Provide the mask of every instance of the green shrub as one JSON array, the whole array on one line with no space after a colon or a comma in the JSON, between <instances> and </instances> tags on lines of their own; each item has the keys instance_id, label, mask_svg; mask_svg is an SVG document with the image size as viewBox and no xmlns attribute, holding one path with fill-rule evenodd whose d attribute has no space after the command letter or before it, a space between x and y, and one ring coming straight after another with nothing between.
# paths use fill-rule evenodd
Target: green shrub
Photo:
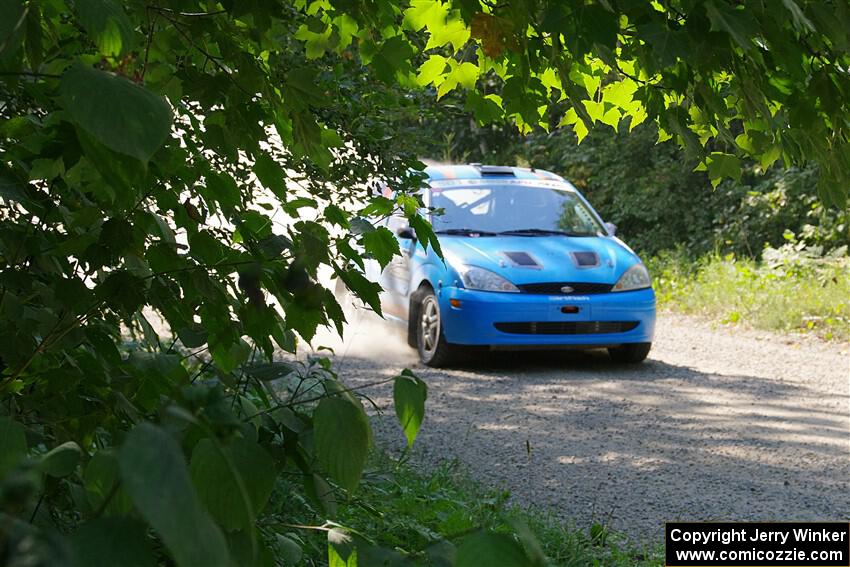
<instances>
[{"instance_id":1,"label":"green shrub","mask_svg":"<svg viewBox=\"0 0 850 567\"><path fill-rule=\"evenodd\" d=\"M397 461L377 450L369 463L369 470L358 493L339 520L371 544L417 560L431 560L436 565L440 556L451 554L458 544L483 527L496 534L507 535L517 534L526 547L537 547L545 557L538 565L569 566L606 565L615 567L659 565L662 561L660 547L637 548L621 536L598 524L577 529L550 515L512 504L507 491L484 488L467 475L457 461L448 461L424 473L405 460ZM291 527L283 535L298 542L307 555L320 556L327 544L322 530ZM303 527L322 522L322 514L306 499L279 504L288 506L288 519ZM281 494L292 494L293 490L280 490ZM528 538L531 531L536 535L535 541Z\"/></svg>"},{"instance_id":2,"label":"green shrub","mask_svg":"<svg viewBox=\"0 0 850 567\"><path fill-rule=\"evenodd\" d=\"M810 331L823 338L845 340L850 338L850 259L839 249L829 256L822 256L819 250L808 249L798 244L791 243L779 248L765 248L762 263L732 255L710 254L693 263L682 252L665 253L648 261L660 305L692 314L702 315L727 323L740 323L763 329L782 331Z\"/></svg>"}]
</instances>

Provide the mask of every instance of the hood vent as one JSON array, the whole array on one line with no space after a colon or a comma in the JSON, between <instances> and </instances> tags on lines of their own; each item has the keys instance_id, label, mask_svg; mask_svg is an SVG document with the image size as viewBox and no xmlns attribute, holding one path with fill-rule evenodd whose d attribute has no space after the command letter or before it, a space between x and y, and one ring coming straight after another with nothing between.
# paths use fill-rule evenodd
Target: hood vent
<instances>
[{"instance_id":1,"label":"hood vent","mask_svg":"<svg viewBox=\"0 0 850 567\"><path fill-rule=\"evenodd\" d=\"M540 264L529 254L521 251L515 252L502 252L511 262L515 267L530 268L541 268Z\"/></svg>"},{"instance_id":2,"label":"hood vent","mask_svg":"<svg viewBox=\"0 0 850 567\"><path fill-rule=\"evenodd\" d=\"M599 255L595 252L572 252L571 255L577 267L582 268L590 268L599 266Z\"/></svg>"}]
</instances>

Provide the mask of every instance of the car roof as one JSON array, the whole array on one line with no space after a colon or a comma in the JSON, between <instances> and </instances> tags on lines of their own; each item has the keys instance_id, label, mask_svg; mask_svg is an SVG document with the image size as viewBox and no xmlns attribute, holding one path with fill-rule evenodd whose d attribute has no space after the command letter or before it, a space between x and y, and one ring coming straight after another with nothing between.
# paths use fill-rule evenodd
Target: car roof
<instances>
[{"instance_id":1,"label":"car roof","mask_svg":"<svg viewBox=\"0 0 850 567\"><path fill-rule=\"evenodd\" d=\"M506 166L497 166L477 164L469 164L467 165L441 165L429 166L424 169L429 181L464 180L483 179L522 179L535 180L566 181L561 177L548 171L526 168Z\"/></svg>"}]
</instances>

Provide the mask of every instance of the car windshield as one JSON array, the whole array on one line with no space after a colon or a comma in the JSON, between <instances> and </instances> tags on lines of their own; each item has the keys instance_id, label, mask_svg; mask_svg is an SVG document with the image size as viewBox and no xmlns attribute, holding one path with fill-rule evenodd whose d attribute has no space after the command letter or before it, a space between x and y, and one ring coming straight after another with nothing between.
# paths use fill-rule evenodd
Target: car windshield
<instances>
[{"instance_id":1,"label":"car windshield","mask_svg":"<svg viewBox=\"0 0 850 567\"><path fill-rule=\"evenodd\" d=\"M527 185L495 185L489 186L436 187L431 189L431 204L437 211L432 217L432 223L436 232L460 235L473 234L484 236L506 233L521 236L542 236L560 234L575 236L594 236L605 234L605 230L588 207L574 192Z\"/></svg>"}]
</instances>

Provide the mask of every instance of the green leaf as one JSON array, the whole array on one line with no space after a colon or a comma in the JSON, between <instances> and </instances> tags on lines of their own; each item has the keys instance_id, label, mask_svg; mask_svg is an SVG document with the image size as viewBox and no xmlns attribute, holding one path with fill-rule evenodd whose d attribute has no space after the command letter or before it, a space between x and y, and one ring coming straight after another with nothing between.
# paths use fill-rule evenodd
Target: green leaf
<instances>
[{"instance_id":1,"label":"green leaf","mask_svg":"<svg viewBox=\"0 0 850 567\"><path fill-rule=\"evenodd\" d=\"M4 476L6 472L13 468L18 462L26 456L28 448L26 440L24 427L19 423L7 417L0 417L0 477Z\"/></svg>"},{"instance_id":2,"label":"green leaf","mask_svg":"<svg viewBox=\"0 0 850 567\"><path fill-rule=\"evenodd\" d=\"M371 222L364 218L360 217L356 217L350 220L350 229L351 233L356 235L365 234L376 230L374 226Z\"/></svg>"},{"instance_id":3,"label":"green leaf","mask_svg":"<svg viewBox=\"0 0 850 567\"><path fill-rule=\"evenodd\" d=\"M450 17L442 24L427 27L430 34L425 50L440 47L451 44L454 51L459 51L466 43L470 37L470 31L462 19L457 14L456 17Z\"/></svg>"},{"instance_id":4,"label":"green leaf","mask_svg":"<svg viewBox=\"0 0 850 567\"><path fill-rule=\"evenodd\" d=\"M241 194L235 180L232 176L224 172L210 172L206 177L206 193L204 193L204 197L208 202L213 201L219 205L225 213L232 214L239 205L241 201Z\"/></svg>"},{"instance_id":5,"label":"green leaf","mask_svg":"<svg viewBox=\"0 0 850 567\"><path fill-rule=\"evenodd\" d=\"M82 128L75 128L80 145L88 160L112 188L114 193L119 192L126 195L133 195L133 188L145 177L146 169L145 165L133 157L111 150Z\"/></svg>"},{"instance_id":6,"label":"green leaf","mask_svg":"<svg viewBox=\"0 0 850 567\"><path fill-rule=\"evenodd\" d=\"M139 309L145 302L145 286L143 280L126 270L117 270L110 273L103 282L98 285L95 289L96 296L103 301L109 303L111 307L121 310L122 314L129 317Z\"/></svg>"},{"instance_id":7,"label":"green leaf","mask_svg":"<svg viewBox=\"0 0 850 567\"><path fill-rule=\"evenodd\" d=\"M285 176L282 168L271 156L264 152L258 154L254 165L253 170L260 182L276 196L284 202L287 197L287 192Z\"/></svg>"},{"instance_id":8,"label":"green leaf","mask_svg":"<svg viewBox=\"0 0 850 567\"><path fill-rule=\"evenodd\" d=\"M339 226L343 228L349 228L350 226L347 213L336 205L330 203L324 210L324 215L328 222Z\"/></svg>"},{"instance_id":9,"label":"green leaf","mask_svg":"<svg viewBox=\"0 0 850 567\"><path fill-rule=\"evenodd\" d=\"M121 4L108 0L77 0L75 4L80 22L103 55L110 56L116 56L131 51L134 46L135 40L133 25L127 16Z\"/></svg>"},{"instance_id":10,"label":"green leaf","mask_svg":"<svg viewBox=\"0 0 850 567\"><path fill-rule=\"evenodd\" d=\"M215 566L230 567L231 563L223 535L202 506L193 488L182 452L174 439L163 430L149 423L142 423L134 428L127 437L119 455L122 484L139 512L150 524L170 551L179 567Z\"/></svg>"},{"instance_id":11,"label":"green leaf","mask_svg":"<svg viewBox=\"0 0 850 567\"><path fill-rule=\"evenodd\" d=\"M243 532L235 532L228 534L228 540L229 546L234 563L240 567L277 567L281 564L274 559L276 555L263 539L259 537L257 529L253 529L247 533ZM293 564L286 562L286 566Z\"/></svg>"},{"instance_id":12,"label":"green leaf","mask_svg":"<svg viewBox=\"0 0 850 567\"><path fill-rule=\"evenodd\" d=\"M228 446L222 448L216 447L215 442L207 438L198 442L193 450L190 467L191 476L199 497L216 521L227 530L250 530L258 514L265 506L271 493L276 477L274 462L269 454L256 443L241 437L235 437Z\"/></svg>"},{"instance_id":13,"label":"green leaf","mask_svg":"<svg viewBox=\"0 0 850 567\"><path fill-rule=\"evenodd\" d=\"M247 342L240 338L233 340L219 340L210 342L210 352L216 364L221 371L227 373L231 372L248 359L251 353L251 349Z\"/></svg>"},{"instance_id":14,"label":"green leaf","mask_svg":"<svg viewBox=\"0 0 850 567\"><path fill-rule=\"evenodd\" d=\"M146 163L166 140L171 128L171 111L164 99L124 78L79 63L72 66L63 74L59 88L63 103L73 121L107 147L119 153L131 156Z\"/></svg>"},{"instance_id":15,"label":"green leaf","mask_svg":"<svg viewBox=\"0 0 850 567\"><path fill-rule=\"evenodd\" d=\"M744 5L739 8L733 8L726 2L722 0L710 0L705 3L705 8L713 31L720 31L728 33L740 47L747 51L753 48L752 38L756 36L758 27Z\"/></svg>"},{"instance_id":16,"label":"green leaf","mask_svg":"<svg viewBox=\"0 0 850 567\"><path fill-rule=\"evenodd\" d=\"M322 130L311 111L304 111L294 112L292 117L293 131L293 138L296 144L297 149L300 155L309 157L316 163L326 169L332 158L331 154L322 144Z\"/></svg>"},{"instance_id":17,"label":"green leaf","mask_svg":"<svg viewBox=\"0 0 850 567\"><path fill-rule=\"evenodd\" d=\"M378 314L382 314L381 308L380 295L379 295L382 290L380 284L368 280L363 274L356 270L338 271L338 275L343 281L349 289L353 292Z\"/></svg>"},{"instance_id":18,"label":"green leaf","mask_svg":"<svg viewBox=\"0 0 850 567\"><path fill-rule=\"evenodd\" d=\"M111 498L105 509L105 513L110 514L123 515L131 510L132 504L125 490L119 487L120 477L119 463L115 455L106 450L97 451L86 466L83 475L83 483L88 501L93 509L98 509L103 505L107 498Z\"/></svg>"},{"instance_id":19,"label":"green leaf","mask_svg":"<svg viewBox=\"0 0 850 567\"><path fill-rule=\"evenodd\" d=\"M363 234L362 239L365 251L378 261L382 269L391 261L392 257L400 253L399 244L392 232L385 227L378 227L376 230Z\"/></svg>"},{"instance_id":20,"label":"green leaf","mask_svg":"<svg viewBox=\"0 0 850 567\"><path fill-rule=\"evenodd\" d=\"M581 102L583 103L589 115L594 123L601 120L604 114L604 103L590 100L585 100Z\"/></svg>"},{"instance_id":21,"label":"green leaf","mask_svg":"<svg viewBox=\"0 0 850 567\"><path fill-rule=\"evenodd\" d=\"M447 65L447 58L441 55L433 54L420 66L416 81L419 85L424 86L431 84L439 84L444 76L444 72Z\"/></svg>"},{"instance_id":22,"label":"green leaf","mask_svg":"<svg viewBox=\"0 0 850 567\"><path fill-rule=\"evenodd\" d=\"M41 22L41 12L37 3L30 3L26 21L26 35L25 50L29 64L31 69L38 70L41 66L43 55L43 32Z\"/></svg>"},{"instance_id":23,"label":"green leaf","mask_svg":"<svg viewBox=\"0 0 850 567\"><path fill-rule=\"evenodd\" d=\"M715 187L725 178L730 178L740 182L741 176L741 160L736 156L729 154L714 152L707 158L707 171L713 187Z\"/></svg>"},{"instance_id":24,"label":"green leaf","mask_svg":"<svg viewBox=\"0 0 850 567\"><path fill-rule=\"evenodd\" d=\"M277 556L281 557L287 565L295 565L299 564L303 556L303 551L301 546L291 538L281 534L275 534L275 538L273 546Z\"/></svg>"},{"instance_id":25,"label":"green leaf","mask_svg":"<svg viewBox=\"0 0 850 567\"><path fill-rule=\"evenodd\" d=\"M187 348L197 348L207 343L208 338L208 334L201 324L181 327L177 330L177 334L182 344Z\"/></svg>"},{"instance_id":26,"label":"green leaf","mask_svg":"<svg viewBox=\"0 0 850 567\"><path fill-rule=\"evenodd\" d=\"M38 465L39 470L50 476L59 477L67 476L74 472L82 456L82 451L77 443L69 441L56 447L44 455Z\"/></svg>"},{"instance_id":27,"label":"green leaf","mask_svg":"<svg viewBox=\"0 0 850 567\"><path fill-rule=\"evenodd\" d=\"M333 489L324 478L317 474L313 473L314 474L305 476L305 491L309 497L319 504L324 511L331 517L337 516L337 503L336 496Z\"/></svg>"},{"instance_id":28,"label":"green leaf","mask_svg":"<svg viewBox=\"0 0 850 567\"><path fill-rule=\"evenodd\" d=\"M415 231L418 241L427 249L428 245L430 245L438 256L442 257L442 252L439 241L430 224L421 217L417 215L407 217L411 227Z\"/></svg>"},{"instance_id":29,"label":"green leaf","mask_svg":"<svg viewBox=\"0 0 850 567\"><path fill-rule=\"evenodd\" d=\"M393 394L396 415L407 439L408 446L412 447L424 418L425 410L425 401L427 397L427 385L406 368L401 374L395 378Z\"/></svg>"},{"instance_id":30,"label":"green leaf","mask_svg":"<svg viewBox=\"0 0 850 567\"><path fill-rule=\"evenodd\" d=\"M414 31L419 31L426 27L431 28L435 28L443 25L449 13L449 8L438 0L411 0L410 7L405 10L403 22L406 27Z\"/></svg>"},{"instance_id":31,"label":"green leaf","mask_svg":"<svg viewBox=\"0 0 850 567\"><path fill-rule=\"evenodd\" d=\"M783 0L783 3L791 14L795 27L799 30L815 31L815 28L811 21L806 17L803 11L794 0Z\"/></svg>"},{"instance_id":32,"label":"green leaf","mask_svg":"<svg viewBox=\"0 0 850 567\"><path fill-rule=\"evenodd\" d=\"M99 518L85 524L71 536L70 541L74 567L111 567L115 566L130 567L153 567L157 565L147 537L145 525L137 520L126 518Z\"/></svg>"},{"instance_id":33,"label":"green leaf","mask_svg":"<svg viewBox=\"0 0 850 567\"><path fill-rule=\"evenodd\" d=\"M294 35L295 38L305 42L306 53L307 59L315 59L320 57L327 51L335 47L333 37L333 29L329 26L322 31L318 32L310 30L307 24L300 26Z\"/></svg>"},{"instance_id":34,"label":"green leaf","mask_svg":"<svg viewBox=\"0 0 850 567\"><path fill-rule=\"evenodd\" d=\"M329 102L324 92L320 89L316 70L311 68L298 67L289 72L286 79L284 93L288 104L294 109L299 111L327 106Z\"/></svg>"},{"instance_id":35,"label":"green leaf","mask_svg":"<svg viewBox=\"0 0 850 567\"><path fill-rule=\"evenodd\" d=\"M415 52L413 46L402 36L394 36L383 43L378 51L371 60L370 65L378 78L387 83L392 83L399 73L407 73L413 71L410 62Z\"/></svg>"},{"instance_id":36,"label":"green leaf","mask_svg":"<svg viewBox=\"0 0 850 567\"><path fill-rule=\"evenodd\" d=\"M485 565L497 565L501 567L531 567L532 563L527 558L522 548L510 535L485 531L481 531L464 539L458 548L457 555L456 567L477 567Z\"/></svg>"},{"instance_id":37,"label":"green leaf","mask_svg":"<svg viewBox=\"0 0 850 567\"><path fill-rule=\"evenodd\" d=\"M615 133L617 131L621 115L619 111L615 108L611 108L604 113L600 119L602 123L610 126L614 129Z\"/></svg>"},{"instance_id":38,"label":"green leaf","mask_svg":"<svg viewBox=\"0 0 850 567\"><path fill-rule=\"evenodd\" d=\"M468 89L472 89L475 85L479 74L479 70L478 66L469 62L459 63L451 58L449 64L451 70L438 87L437 92L437 99L441 98L446 94L458 86Z\"/></svg>"},{"instance_id":39,"label":"green leaf","mask_svg":"<svg viewBox=\"0 0 850 567\"><path fill-rule=\"evenodd\" d=\"M670 30L665 23L652 22L637 28L641 36L652 48L654 59L652 63L656 68L661 69L675 65L678 59L687 57L688 52L685 32Z\"/></svg>"},{"instance_id":40,"label":"green leaf","mask_svg":"<svg viewBox=\"0 0 850 567\"><path fill-rule=\"evenodd\" d=\"M358 485L367 457L372 435L367 416L360 405L345 398L335 397L322 399L314 412L315 445L316 455L323 467L338 484L349 491L353 491Z\"/></svg>"},{"instance_id":41,"label":"green leaf","mask_svg":"<svg viewBox=\"0 0 850 567\"><path fill-rule=\"evenodd\" d=\"M25 28L26 19L25 4L23 0L6 0L0 3L0 61L11 57L16 54L19 46L20 40L23 36L22 32Z\"/></svg>"},{"instance_id":42,"label":"green leaf","mask_svg":"<svg viewBox=\"0 0 850 567\"><path fill-rule=\"evenodd\" d=\"M279 361L278 362L268 363L254 364L244 367L244 372L253 378L262 381L270 381L284 377L292 373L297 371L297 367L291 363Z\"/></svg>"},{"instance_id":43,"label":"green leaf","mask_svg":"<svg viewBox=\"0 0 850 567\"><path fill-rule=\"evenodd\" d=\"M485 96L481 96L477 91L472 90L467 93L465 108L473 113L479 124L484 124L496 121L502 118L503 112L501 105L501 98L494 94L489 94Z\"/></svg>"}]
</instances>

